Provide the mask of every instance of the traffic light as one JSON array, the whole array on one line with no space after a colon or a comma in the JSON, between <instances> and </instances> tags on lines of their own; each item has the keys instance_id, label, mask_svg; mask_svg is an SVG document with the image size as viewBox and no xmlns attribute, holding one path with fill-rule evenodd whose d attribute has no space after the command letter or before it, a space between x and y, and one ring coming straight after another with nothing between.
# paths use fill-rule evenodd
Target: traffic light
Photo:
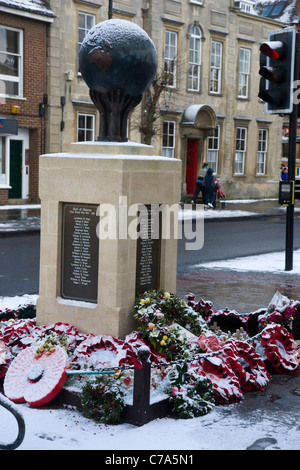
<instances>
[{"instance_id":1,"label":"traffic light","mask_svg":"<svg viewBox=\"0 0 300 470\"><path fill-rule=\"evenodd\" d=\"M287 27L282 29L270 32L268 36L268 42L261 43L260 50L260 68L259 73L261 76L258 95L266 104L266 114L290 114L293 109L293 89L294 73L295 51L296 31L294 27Z\"/></svg>"}]
</instances>

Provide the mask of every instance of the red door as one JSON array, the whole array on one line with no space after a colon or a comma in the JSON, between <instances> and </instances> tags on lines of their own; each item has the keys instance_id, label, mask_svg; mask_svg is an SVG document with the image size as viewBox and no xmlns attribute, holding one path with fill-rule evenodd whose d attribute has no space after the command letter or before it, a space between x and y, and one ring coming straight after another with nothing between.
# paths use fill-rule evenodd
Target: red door
<instances>
[{"instance_id":1,"label":"red door","mask_svg":"<svg viewBox=\"0 0 300 470\"><path fill-rule=\"evenodd\" d=\"M186 174L186 178L187 194L193 194L195 190L196 181L197 175L197 168L198 146L198 140L192 139L188 139L187 142L187 157Z\"/></svg>"}]
</instances>

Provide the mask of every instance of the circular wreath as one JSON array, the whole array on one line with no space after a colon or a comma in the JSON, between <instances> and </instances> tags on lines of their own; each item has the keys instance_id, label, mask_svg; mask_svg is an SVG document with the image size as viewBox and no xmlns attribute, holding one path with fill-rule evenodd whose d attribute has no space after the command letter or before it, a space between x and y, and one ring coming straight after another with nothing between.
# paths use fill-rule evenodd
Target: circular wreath
<instances>
[{"instance_id":1,"label":"circular wreath","mask_svg":"<svg viewBox=\"0 0 300 470\"><path fill-rule=\"evenodd\" d=\"M3 386L5 395L12 401L16 403L21 403L26 402L31 406L40 406L44 405L53 399L58 393L64 385L66 378L66 370L69 365L67 353L64 349L58 346L51 354L45 353L38 357L36 353L36 347L28 347L21 351L9 366L5 377Z\"/></svg>"},{"instance_id":2,"label":"circular wreath","mask_svg":"<svg viewBox=\"0 0 300 470\"><path fill-rule=\"evenodd\" d=\"M218 356L214 356L210 357L199 357L199 373L204 372L205 376L210 380L213 386L215 402L216 405L226 405L236 403L242 399L243 395L241 390L239 381L235 374L227 364Z\"/></svg>"},{"instance_id":3,"label":"circular wreath","mask_svg":"<svg viewBox=\"0 0 300 470\"><path fill-rule=\"evenodd\" d=\"M226 364L228 364L237 377L243 391L251 392L254 391L264 391L270 379L270 375L266 368L264 363L258 353L256 352L254 347L247 342L233 339L229 339L224 343L223 351Z\"/></svg>"},{"instance_id":4,"label":"circular wreath","mask_svg":"<svg viewBox=\"0 0 300 470\"><path fill-rule=\"evenodd\" d=\"M115 358L116 365L119 365L121 360L126 357L126 352L123 348L124 342L118 338L115 338L109 335L87 335L86 339L81 342L75 349L71 358L72 368L80 368L83 364L87 364L92 369L102 367L105 360L103 361L104 356L102 357L96 354L101 350L105 350L111 352Z\"/></svg>"},{"instance_id":5,"label":"circular wreath","mask_svg":"<svg viewBox=\"0 0 300 470\"><path fill-rule=\"evenodd\" d=\"M285 328L277 324L269 324L261 333L261 343L264 347L265 354L272 368L278 373L287 375L296 373L299 368L299 356L298 347L293 338L292 334L288 332Z\"/></svg>"}]
</instances>

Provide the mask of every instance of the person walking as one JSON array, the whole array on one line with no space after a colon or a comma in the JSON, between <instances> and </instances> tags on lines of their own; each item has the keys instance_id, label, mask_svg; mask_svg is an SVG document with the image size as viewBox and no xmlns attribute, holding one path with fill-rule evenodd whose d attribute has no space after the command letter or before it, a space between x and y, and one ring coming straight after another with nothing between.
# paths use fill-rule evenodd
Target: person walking
<instances>
[{"instance_id":1,"label":"person walking","mask_svg":"<svg viewBox=\"0 0 300 470\"><path fill-rule=\"evenodd\" d=\"M207 173L204 178L203 182L204 190L204 203L205 207L213 207L213 205L215 197L215 177L213 174L213 170L212 168L208 168Z\"/></svg>"},{"instance_id":2,"label":"person walking","mask_svg":"<svg viewBox=\"0 0 300 470\"><path fill-rule=\"evenodd\" d=\"M203 180L206 174L208 168L208 164L206 163L204 163L201 170L200 169L199 174L196 181L196 186L194 194L191 202L192 204L196 203L197 198L200 192L201 192L203 201L204 204L204 195Z\"/></svg>"},{"instance_id":3,"label":"person walking","mask_svg":"<svg viewBox=\"0 0 300 470\"><path fill-rule=\"evenodd\" d=\"M286 166L282 165L281 172L281 180L286 181L287 181L288 177L288 170Z\"/></svg>"}]
</instances>

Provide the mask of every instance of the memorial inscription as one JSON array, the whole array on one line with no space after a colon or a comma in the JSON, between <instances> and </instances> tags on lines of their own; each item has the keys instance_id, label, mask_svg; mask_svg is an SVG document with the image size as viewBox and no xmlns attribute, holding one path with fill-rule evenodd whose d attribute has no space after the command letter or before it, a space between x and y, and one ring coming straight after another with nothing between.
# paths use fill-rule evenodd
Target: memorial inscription
<instances>
[{"instance_id":1,"label":"memorial inscription","mask_svg":"<svg viewBox=\"0 0 300 470\"><path fill-rule=\"evenodd\" d=\"M63 205L62 236L62 254L61 297L65 299L97 303L98 281L98 265L99 243L96 230L99 218L96 214L98 206L89 204L76 204L66 203Z\"/></svg>"},{"instance_id":2,"label":"memorial inscription","mask_svg":"<svg viewBox=\"0 0 300 470\"><path fill-rule=\"evenodd\" d=\"M139 233L140 235L137 241L136 279L136 295L151 289L158 290L160 281L160 263L161 241L161 216L157 205L151 206L142 206L147 209L147 213L140 213Z\"/></svg>"}]
</instances>

